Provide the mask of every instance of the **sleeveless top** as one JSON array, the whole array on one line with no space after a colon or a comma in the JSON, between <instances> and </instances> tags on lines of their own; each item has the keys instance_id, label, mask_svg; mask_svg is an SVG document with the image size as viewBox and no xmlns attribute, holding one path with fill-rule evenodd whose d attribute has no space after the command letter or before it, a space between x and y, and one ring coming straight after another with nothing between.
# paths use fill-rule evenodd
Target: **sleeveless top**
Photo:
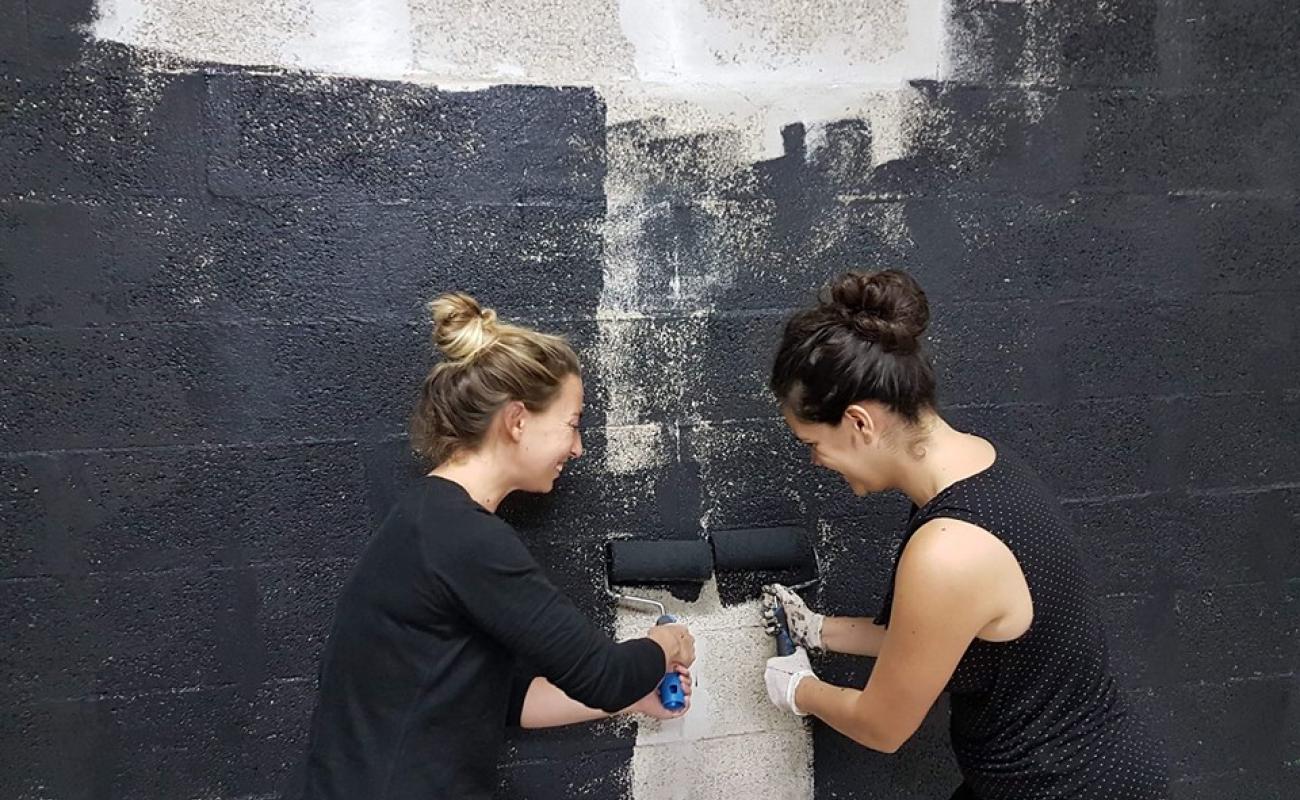
<instances>
[{"instance_id":1,"label":"sleeveless top","mask_svg":"<svg viewBox=\"0 0 1300 800\"><path fill-rule=\"evenodd\" d=\"M1034 609L1031 627L1018 639L999 643L974 640L960 660L948 685L952 746L967 786L979 800L1155 800L1168 797L1167 763L1117 687L1096 602L1065 516L1049 490L1028 466L1000 446L993 466L944 489L923 507L914 508L895 560L889 587L877 623L889 625L899 558L916 530L933 519L950 518L978 526L1000 539L1017 559L1028 585Z\"/></svg>"}]
</instances>

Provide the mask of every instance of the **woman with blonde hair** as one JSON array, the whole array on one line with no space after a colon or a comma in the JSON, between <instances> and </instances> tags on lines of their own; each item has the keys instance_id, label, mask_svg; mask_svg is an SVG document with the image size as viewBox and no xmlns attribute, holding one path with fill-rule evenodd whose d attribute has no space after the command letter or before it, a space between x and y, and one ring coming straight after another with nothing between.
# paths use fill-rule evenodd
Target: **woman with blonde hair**
<instances>
[{"instance_id":1,"label":"woman with blonde hair","mask_svg":"<svg viewBox=\"0 0 1300 800\"><path fill-rule=\"evenodd\" d=\"M490 798L497 786L496 764L507 726L550 727L596 719L619 711L636 711L661 719L686 713L664 711L655 688L667 671L681 672L684 691L691 691L686 669L694 660L694 639L680 623L653 627L646 637L615 644L551 584L510 525L495 515L499 503L513 491L549 492L568 461L583 454L579 424L584 399L578 358L563 338L503 323L465 294L445 294L431 302L435 343L445 357L427 376L410 425L413 447L432 467L424 481L396 504L367 546L341 594L320 671L318 704L312 719L300 797L312 800Z\"/></svg>"}]
</instances>

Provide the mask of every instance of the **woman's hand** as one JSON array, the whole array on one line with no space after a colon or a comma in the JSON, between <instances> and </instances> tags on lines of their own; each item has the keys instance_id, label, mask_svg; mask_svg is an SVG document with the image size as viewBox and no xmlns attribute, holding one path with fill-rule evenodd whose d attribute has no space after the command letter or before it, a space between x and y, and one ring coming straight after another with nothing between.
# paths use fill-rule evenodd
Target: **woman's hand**
<instances>
[{"instance_id":1,"label":"woman's hand","mask_svg":"<svg viewBox=\"0 0 1300 800\"><path fill-rule=\"evenodd\" d=\"M763 615L765 628L770 635L775 635L777 631L775 612L778 604L784 608L788 631L794 644L814 650L822 650L822 630L825 619L824 615L813 612L795 592L780 584L772 584L763 587L762 596Z\"/></svg>"},{"instance_id":2,"label":"woman's hand","mask_svg":"<svg viewBox=\"0 0 1300 800\"><path fill-rule=\"evenodd\" d=\"M686 626L680 623L671 623L662 625L655 625L647 632L647 637L658 643L665 653L665 672L680 666L685 668L693 664L695 657L694 637Z\"/></svg>"},{"instance_id":3,"label":"woman's hand","mask_svg":"<svg viewBox=\"0 0 1300 800\"><path fill-rule=\"evenodd\" d=\"M681 683L686 702L685 707L678 711L670 711L664 708L659 696L658 687L653 691L624 711L639 713L657 720L665 720L674 719L685 715L690 710L690 697L692 690L692 680L686 667L678 666L676 671L680 676Z\"/></svg>"},{"instance_id":4,"label":"woman's hand","mask_svg":"<svg viewBox=\"0 0 1300 800\"><path fill-rule=\"evenodd\" d=\"M815 677L806 650L799 646L792 655L772 657L767 660L764 678L770 700L779 709L792 712L800 716L806 716L807 712L799 708L795 701L795 695L801 681L807 678Z\"/></svg>"}]
</instances>

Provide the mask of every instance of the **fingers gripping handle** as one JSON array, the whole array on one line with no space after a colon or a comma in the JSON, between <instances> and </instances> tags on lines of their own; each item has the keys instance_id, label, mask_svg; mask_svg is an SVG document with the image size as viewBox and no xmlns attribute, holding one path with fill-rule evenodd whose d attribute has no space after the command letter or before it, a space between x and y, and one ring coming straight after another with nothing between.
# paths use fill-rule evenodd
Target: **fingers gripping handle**
<instances>
[{"instance_id":1,"label":"fingers gripping handle","mask_svg":"<svg viewBox=\"0 0 1300 800\"><path fill-rule=\"evenodd\" d=\"M686 702L685 694L682 686L680 674L674 670L666 674L659 684L658 689L658 696L664 708L670 711L679 711L685 708ZM676 623L678 618L669 614L664 614L657 619L656 625Z\"/></svg>"},{"instance_id":2,"label":"fingers gripping handle","mask_svg":"<svg viewBox=\"0 0 1300 800\"><path fill-rule=\"evenodd\" d=\"M777 624L777 629L775 634L778 656L786 656L795 653L795 646L789 632L787 617L783 606L778 600L773 611L773 616Z\"/></svg>"}]
</instances>

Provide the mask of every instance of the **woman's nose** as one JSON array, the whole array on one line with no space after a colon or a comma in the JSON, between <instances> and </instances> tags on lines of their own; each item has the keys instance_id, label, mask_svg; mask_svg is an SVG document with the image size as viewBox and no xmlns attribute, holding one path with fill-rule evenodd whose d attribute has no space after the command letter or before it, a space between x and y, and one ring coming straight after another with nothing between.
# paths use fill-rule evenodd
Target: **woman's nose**
<instances>
[{"instance_id":1,"label":"woman's nose","mask_svg":"<svg viewBox=\"0 0 1300 800\"><path fill-rule=\"evenodd\" d=\"M574 445L571 450L571 458L577 458L581 456L583 452L582 440L581 439L581 433L575 433Z\"/></svg>"}]
</instances>

